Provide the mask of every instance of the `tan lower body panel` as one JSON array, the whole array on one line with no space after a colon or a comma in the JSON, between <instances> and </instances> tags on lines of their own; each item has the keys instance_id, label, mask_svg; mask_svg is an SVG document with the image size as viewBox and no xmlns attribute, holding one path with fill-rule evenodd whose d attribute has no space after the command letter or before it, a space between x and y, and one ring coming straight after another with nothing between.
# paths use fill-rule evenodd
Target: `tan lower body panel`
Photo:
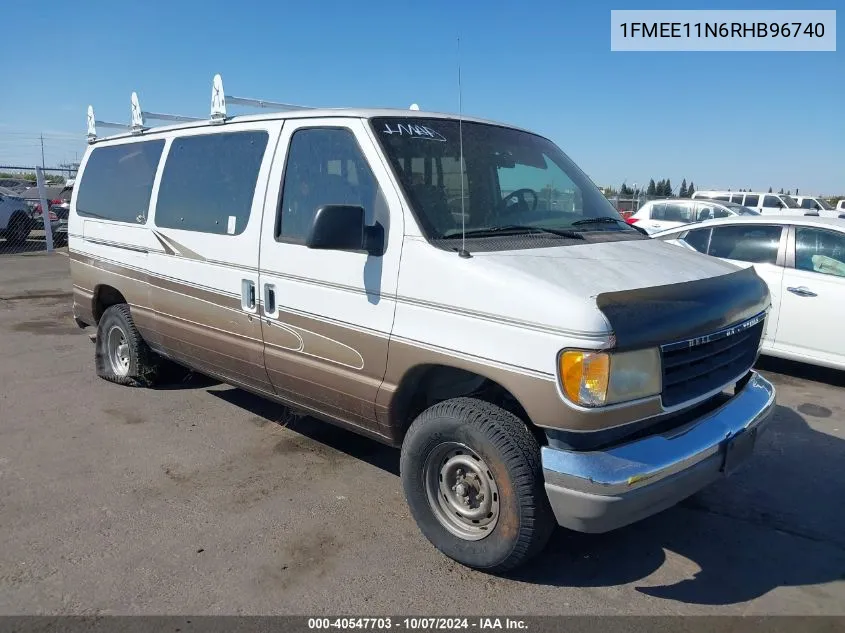
<instances>
[{"instance_id":1,"label":"tan lower body panel","mask_svg":"<svg viewBox=\"0 0 845 633\"><path fill-rule=\"evenodd\" d=\"M75 285L74 297L80 316L92 313L90 290L105 283L119 289L132 308L137 327L153 347L185 365L264 394L273 394L287 401L391 441L409 421L392 419L390 406L404 376L415 367L437 365L467 370L496 382L514 395L535 425L552 428L572 428L571 419L560 397L553 377L513 368L408 341L394 339L326 319L285 310L282 305L278 318L262 324L262 317L242 312L238 298L80 255L71 253L71 269ZM581 426L572 430L595 430Z\"/></svg>"},{"instance_id":2,"label":"tan lower body panel","mask_svg":"<svg viewBox=\"0 0 845 633\"><path fill-rule=\"evenodd\" d=\"M132 309L133 319L144 339L157 351L200 372L205 372L262 394L276 394L288 402L324 414L332 420L345 420L357 430L363 429L383 439L390 437L376 414L375 400L383 377L387 354L388 337L364 332L329 321L283 311L272 324L242 310L239 298L183 283L77 253L71 253L71 264L74 283L87 289L75 289L76 310L86 322L94 324L93 291L97 286L108 285L120 291Z\"/></svg>"},{"instance_id":3,"label":"tan lower body panel","mask_svg":"<svg viewBox=\"0 0 845 633\"><path fill-rule=\"evenodd\" d=\"M403 378L415 367L430 365L452 367L477 374L495 382L510 392L519 402L528 415L531 421L540 426L561 427L565 411L554 380L537 374L498 366L482 359L467 358L447 351L434 349L399 340L393 339L390 343L387 371L376 402L382 424L388 424L390 404Z\"/></svg>"}]
</instances>

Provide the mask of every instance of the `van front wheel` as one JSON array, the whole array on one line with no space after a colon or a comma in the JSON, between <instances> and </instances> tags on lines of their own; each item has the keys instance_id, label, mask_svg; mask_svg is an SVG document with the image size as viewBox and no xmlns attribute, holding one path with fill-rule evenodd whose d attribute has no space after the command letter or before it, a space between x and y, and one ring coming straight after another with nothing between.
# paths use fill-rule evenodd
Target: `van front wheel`
<instances>
[{"instance_id":1,"label":"van front wheel","mask_svg":"<svg viewBox=\"0 0 845 633\"><path fill-rule=\"evenodd\" d=\"M525 563L544 548L555 526L555 521L544 490L539 447L533 435L519 418L499 407L474 398L456 398L431 406L413 422L403 442L400 465L402 483L410 510L424 536L440 551L464 565L493 573L502 573Z\"/></svg>"},{"instance_id":2,"label":"van front wheel","mask_svg":"<svg viewBox=\"0 0 845 633\"><path fill-rule=\"evenodd\" d=\"M158 358L142 338L134 324L128 304L116 304L106 309L99 321L96 339L95 361L97 375L104 379L118 384L130 386L151 386L154 382L159 367Z\"/></svg>"}]
</instances>

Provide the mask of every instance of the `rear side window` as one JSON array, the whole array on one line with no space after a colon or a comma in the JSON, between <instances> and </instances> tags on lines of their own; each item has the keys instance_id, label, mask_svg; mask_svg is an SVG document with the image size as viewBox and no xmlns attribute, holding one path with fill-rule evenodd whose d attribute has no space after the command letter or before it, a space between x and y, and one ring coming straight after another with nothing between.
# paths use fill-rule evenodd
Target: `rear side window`
<instances>
[{"instance_id":1,"label":"rear side window","mask_svg":"<svg viewBox=\"0 0 845 633\"><path fill-rule=\"evenodd\" d=\"M763 206L766 207L779 208L783 206L779 198L775 196L769 195L764 196Z\"/></svg>"},{"instance_id":2,"label":"rear side window","mask_svg":"<svg viewBox=\"0 0 845 633\"><path fill-rule=\"evenodd\" d=\"M664 206L664 215L663 220L667 221L688 223L693 221L692 205L680 203L667 203L662 206Z\"/></svg>"},{"instance_id":3,"label":"rear side window","mask_svg":"<svg viewBox=\"0 0 845 633\"><path fill-rule=\"evenodd\" d=\"M743 198L744 194L742 193L735 193L730 196L730 200L731 202L740 203L741 205Z\"/></svg>"},{"instance_id":4,"label":"rear side window","mask_svg":"<svg viewBox=\"0 0 845 633\"><path fill-rule=\"evenodd\" d=\"M155 226L208 233L236 235L244 231L249 221L258 175L269 137L266 131L244 131L175 138L171 145L162 174L155 214Z\"/></svg>"},{"instance_id":5,"label":"rear side window","mask_svg":"<svg viewBox=\"0 0 845 633\"><path fill-rule=\"evenodd\" d=\"M819 208L815 201L809 198L804 198L801 202L800 206L804 209L815 210Z\"/></svg>"},{"instance_id":6,"label":"rear side window","mask_svg":"<svg viewBox=\"0 0 845 633\"><path fill-rule=\"evenodd\" d=\"M157 139L119 145L95 147L88 158L78 189L76 211L79 216L135 223L145 223L148 212L154 179L165 141Z\"/></svg>"},{"instance_id":7,"label":"rear side window","mask_svg":"<svg viewBox=\"0 0 845 633\"><path fill-rule=\"evenodd\" d=\"M755 195L747 194L745 198L744 206L749 207L757 207L759 200L759 195Z\"/></svg>"},{"instance_id":8,"label":"rear side window","mask_svg":"<svg viewBox=\"0 0 845 633\"><path fill-rule=\"evenodd\" d=\"M653 220L665 220L665 213L666 205L661 203L662 204L653 204L649 212L649 218Z\"/></svg>"},{"instance_id":9,"label":"rear side window","mask_svg":"<svg viewBox=\"0 0 845 633\"><path fill-rule=\"evenodd\" d=\"M782 228L778 226L762 226L754 225L717 227L713 229L708 254L716 257L754 263L764 263L775 264L781 238Z\"/></svg>"}]
</instances>

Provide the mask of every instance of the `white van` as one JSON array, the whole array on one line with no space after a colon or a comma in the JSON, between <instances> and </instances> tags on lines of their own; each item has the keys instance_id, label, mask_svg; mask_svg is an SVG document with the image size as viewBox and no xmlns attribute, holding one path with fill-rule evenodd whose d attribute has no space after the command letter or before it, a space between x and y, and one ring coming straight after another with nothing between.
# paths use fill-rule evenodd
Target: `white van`
<instances>
[{"instance_id":1,"label":"white van","mask_svg":"<svg viewBox=\"0 0 845 633\"><path fill-rule=\"evenodd\" d=\"M695 199L708 199L733 202L757 211L762 214L793 215L804 215L807 211L802 209L795 199L788 195L782 194L759 192L735 192L719 190L695 191L691 197Z\"/></svg>"},{"instance_id":2,"label":"white van","mask_svg":"<svg viewBox=\"0 0 845 633\"><path fill-rule=\"evenodd\" d=\"M405 110L294 109L256 116L227 116L220 77L216 77L211 120L149 129L138 106L132 132L99 140L89 108L89 144L74 188L70 217L70 259L76 320L96 328L95 371L108 381L133 386L151 385L166 358L291 408L401 448L401 480L411 513L425 536L445 554L469 566L499 573L541 552L556 524L591 533L611 530L663 510L731 471L749 456L774 407L773 386L753 370L771 298L757 273L644 236L626 223L584 173L552 142L528 131L473 118Z\"/></svg>"}]
</instances>

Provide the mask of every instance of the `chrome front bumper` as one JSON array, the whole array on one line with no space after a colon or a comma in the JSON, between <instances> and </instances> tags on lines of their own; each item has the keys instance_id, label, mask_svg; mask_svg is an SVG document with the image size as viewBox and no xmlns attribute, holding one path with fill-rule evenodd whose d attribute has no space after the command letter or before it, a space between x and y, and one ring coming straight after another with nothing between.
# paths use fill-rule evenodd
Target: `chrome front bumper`
<instances>
[{"instance_id":1,"label":"chrome front bumper","mask_svg":"<svg viewBox=\"0 0 845 633\"><path fill-rule=\"evenodd\" d=\"M724 475L747 457L772 414L775 404L775 389L770 383L754 371L743 387L721 407L681 427L599 451L570 451L547 447L541 449L546 492L559 525L581 532L605 532L632 523L670 507Z\"/></svg>"}]
</instances>

